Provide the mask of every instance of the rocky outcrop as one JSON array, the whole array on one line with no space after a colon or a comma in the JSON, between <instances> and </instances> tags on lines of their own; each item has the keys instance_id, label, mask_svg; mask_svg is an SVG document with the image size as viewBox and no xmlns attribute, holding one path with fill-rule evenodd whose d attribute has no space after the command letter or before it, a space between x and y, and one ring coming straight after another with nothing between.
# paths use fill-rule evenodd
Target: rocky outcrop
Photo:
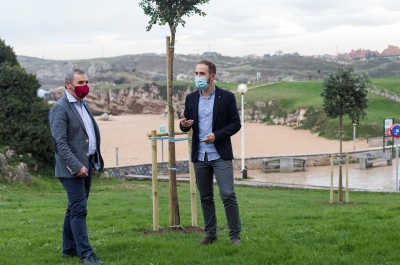
<instances>
[{"instance_id":1,"label":"rocky outcrop","mask_svg":"<svg viewBox=\"0 0 400 265\"><path fill-rule=\"evenodd\" d=\"M167 107L167 101L161 97L157 86L151 86L148 92L141 88L122 89L118 89L107 91L92 90L85 99L89 103L91 110L94 115L99 115L105 113L113 115L134 114L160 114L164 112ZM52 104L59 99L65 92L65 87L57 87L59 88L50 89L50 94L46 95L45 100ZM179 98L174 98L174 104L178 106L179 104L175 101Z\"/></svg>"},{"instance_id":2,"label":"rocky outcrop","mask_svg":"<svg viewBox=\"0 0 400 265\"><path fill-rule=\"evenodd\" d=\"M106 114L108 113L103 113L99 118L99 120L106 121L110 121L114 120L113 116L111 115Z\"/></svg>"},{"instance_id":3,"label":"rocky outcrop","mask_svg":"<svg viewBox=\"0 0 400 265\"><path fill-rule=\"evenodd\" d=\"M28 168L26 164L22 163L14 167L10 166L7 162L5 155L4 155L0 153L0 181L14 182L21 183L31 184L33 183L33 179L29 176L28 172Z\"/></svg>"},{"instance_id":4,"label":"rocky outcrop","mask_svg":"<svg viewBox=\"0 0 400 265\"><path fill-rule=\"evenodd\" d=\"M285 117L276 117L272 119L273 123L276 124L292 126L297 126L301 125L304 120L306 119L305 115L307 111L307 109L298 109L293 113L289 114Z\"/></svg>"}]
</instances>

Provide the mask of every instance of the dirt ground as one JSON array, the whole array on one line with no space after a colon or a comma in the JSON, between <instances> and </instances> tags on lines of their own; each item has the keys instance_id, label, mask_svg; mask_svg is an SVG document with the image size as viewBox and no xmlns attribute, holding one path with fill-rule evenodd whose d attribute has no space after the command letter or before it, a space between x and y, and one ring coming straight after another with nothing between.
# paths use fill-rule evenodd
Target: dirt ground
<instances>
[{"instance_id":1,"label":"dirt ground","mask_svg":"<svg viewBox=\"0 0 400 265\"><path fill-rule=\"evenodd\" d=\"M159 132L161 124L165 124L168 129L167 119L163 119L158 115L129 115L127 116L113 116L111 121L105 121L97 120L100 128L101 136L101 149L106 167L116 166L116 147L118 147L118 165L121 166L147 163L151 163L152 158L151 149L151 142L146 134L150 134L153 129ZM325 152L339 152L339 140L328 140L311 133L305 130L295 130L287 126L276 125L272 126L263 124L249 123L245 123L244 130L244 157L259 156L284 155L285 154L307 154ZM176 160L182 160L188 159L188 141L175 142L176 154ZM240 131L232 137L234 156L240 158L242 151L242 131ZM158 153L158 161L168 161L168 141L158 141L157 149ZM343 142L343 151L349 151L354 149L354 141ZM356 141L356 149L364 149L368 147L366 139ZM175 131L180 133L179 126L179 119L175 120Z\"/></svg>"}]
</instances>

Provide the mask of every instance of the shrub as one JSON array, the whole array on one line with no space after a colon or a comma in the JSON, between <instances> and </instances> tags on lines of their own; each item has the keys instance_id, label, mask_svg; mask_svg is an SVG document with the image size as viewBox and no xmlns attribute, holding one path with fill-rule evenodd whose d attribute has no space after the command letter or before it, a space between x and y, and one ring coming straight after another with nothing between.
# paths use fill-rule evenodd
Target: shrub
<instances>
[{"instance_id":1,"label":"shrub","mask_svg":"<svg viewBox=\"0 0 400 265\"><path fill-rule=\"evenodd\" d=\"M21 68L11 47L6 45L4 41L0 39L0 97L2 101L0 105L0 145L8 146L11 149L18 155L25 155L30 154L34 160L28 159L28 166L32 168L38 165L44 166L51 166L53 159L53 150L51 144L51 137L48 119L48 114L51 107L36 95L37 89L41 86L35 76L26 72L25 69Z\"/></svg>"}]
</instances>

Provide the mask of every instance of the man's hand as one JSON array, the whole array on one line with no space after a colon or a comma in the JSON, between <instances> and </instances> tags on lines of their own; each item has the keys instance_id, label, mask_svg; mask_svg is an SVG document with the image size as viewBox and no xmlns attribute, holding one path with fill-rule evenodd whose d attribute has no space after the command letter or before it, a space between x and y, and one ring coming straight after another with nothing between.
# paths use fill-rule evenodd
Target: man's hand
<instances>
[{"instance_id":1,"label":"man's hand","mask_svg":"<svg viewBox=\"0 0 400 265\"><path fill-rule=\"evenodd\" d=\"M84 165L76 174L78 177L83 178L87 177L88 175L88 170Z\"/></svg>"},{"instance_id":2,"label":"man's hand","mask_svg":"<svg viewBox=\"0 0 400 265\"><path fill-rule=\"evenodd\" d=\"M206 137L206 138L201 140L201 142L205 142L207 144L211 144L215 142L215 135L213 133L209 133Z\"/></svg>"},{"instance_id":3,"label":"man's hand","mask_svg":"<svg viewBox=\"0 0 400 265\"><path fill-rule=\"evenodd\" d=\"M193 120L186 120L185 116L182 113L181 117L181 121L180 122L182 126L182 127L187 128L192 126L193 122Z\"/></svg>"}]
</instances>

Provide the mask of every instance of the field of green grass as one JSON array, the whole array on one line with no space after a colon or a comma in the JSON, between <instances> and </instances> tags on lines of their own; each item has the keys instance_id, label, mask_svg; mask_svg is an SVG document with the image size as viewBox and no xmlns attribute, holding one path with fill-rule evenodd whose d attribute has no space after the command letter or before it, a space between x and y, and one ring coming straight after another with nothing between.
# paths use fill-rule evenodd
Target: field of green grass
<instances>
[{"instance_id":1,"label":"field of green grass","mask_svg":"<svg viewBox=\"0 0 400 265\"><path fill-rule=\"evenodd\" d=\"M338 118L332 119L328 119L323 112L323 99L320 95L322 90L320 81L305 81L301 82L280 82L255 88L249 89L245 96L246 108L251 107L257 110L254 103L258 101L265 102L271 101L278 102L274 110L275 115L284 116L285 114L292 113L297 109L304 108L310 108L317 109L318 113L314 114L314 121L320 124L314 123L302 129L309 129L327 138L337 138L337 134ZM400 107L400 103L372 94L368 94L369 102L366 118L357 125L357 137L364 138L375 136L382 136L383 127L383 119L388 118L394 118L395 122L400 122L400 113L396 110ZM392 78L379 78L372 79L372 84L374 84L400 94L400 77L394 77ZM353 129L352 121L345 116L344 121L344 126L345 132L344 139L348 140L352 139ZM237 103L239 109L241 106L241 94L236 94ZM264 108L262 111L269 111Z\"/></svg>"},{"instance_id":2,"label":"field of green grass","mask_svg":"<svg viewBox=\"0 0 400 265\"><path fill-rule=\"evenodd\" d=\"M400 93L400 77L392 77L388 78L372 78L372 83L370 84L375 85L384 88L392 92L399 93Z\"/></svg>"},{"instance_id":3,"label":"field of green grass","mask_svg":"<svg viewBox=\"0 0 400 265\"><path fill-rule=\"evenodd\" d=\"M89 237L93 248L106 264L191 264L217 264L221 265L242 264L329 264L333 265L342 264L356 265L375 264L399 264L398 248L400 239L400 203L398 194L382 193L350 192L350 204L329 204L329 191L324 191L247 187L236 187L242 222L242 246L230 245L227 226L222 204L216 193L216 199L219 241L213 245L201 246L197 244L205 235L199 232L187 233L180 231L172 231L164 233L146 233L152 230L152 194L150 182L132 182L114 179L102 180L95 177L89 199L88 214L88 225ZM66 204L66 196L58 179L43 177L34 177L35 184L29 186L18 184L0 183L0 222L1 226L0 249L0 265L38 264L81 264L77 258L65 259L61 258L61 227ZM181 222L182 226L191 226L189 184L179 183L178 188ZM169 226L168 203L168 183L160 183L160 225L165 228ZM202 225L201 209L198 197L198 223Z\"/></svg>"}]
</instances>

